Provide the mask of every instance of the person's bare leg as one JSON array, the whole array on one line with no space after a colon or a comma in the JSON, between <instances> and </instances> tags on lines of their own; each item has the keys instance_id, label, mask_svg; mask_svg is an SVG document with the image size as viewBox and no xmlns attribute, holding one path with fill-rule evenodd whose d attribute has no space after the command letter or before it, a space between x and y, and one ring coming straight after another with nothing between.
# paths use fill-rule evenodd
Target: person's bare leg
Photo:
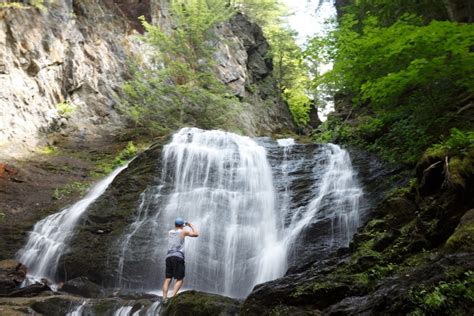
<instances>
[{"instance_id":1,"label":"person's bare leg","mask_svg":"<svg viewBox=\"0 0 474 316\"><path fill-rule=\"evenodd\" d=\"M181 287L183 283L183 279L179 279L181 280L176 280L173 291L173 297L175 296Z\"/></svg>"},{"instance_id":2,"label":"person's bare leg","mask_svg":"<svg viewBox=\"0 0 474 316\"><path fill-rule=\"evenodd\" d=\"M166 299L168 294L168 290L171 280L171 278L167 278L164 280L163 287L163 299Z\"/></svg>"}]
</instances>

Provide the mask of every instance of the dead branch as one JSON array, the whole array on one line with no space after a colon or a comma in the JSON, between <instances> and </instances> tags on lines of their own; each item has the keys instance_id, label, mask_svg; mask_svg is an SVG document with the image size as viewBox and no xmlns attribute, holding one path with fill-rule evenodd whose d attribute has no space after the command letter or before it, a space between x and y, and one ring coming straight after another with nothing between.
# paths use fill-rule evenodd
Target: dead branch
<instances>
[{"instance_id":1,"label":"dead branch","mask_svg":"<svg viewBox=\"0 0 474 316\"><path fill-rule=\"evenodd\" d=\"M423 172L423 174L425 174L429 171L434 168L439 164L442 162L440 161L436 161L438 162L434 163L426 168Z\"/></svg>"},{"instance_id":2,"label":"dead branch","mask_svg":"<svg viewBox=\"0 0 474 316\"><path fill-rule=\"evenodd\" d=\"M474 107L474 103L471 102L469 103L458 110L456 114L458 114L458 115L467 110Z\"/></svg>"}]
</instances>

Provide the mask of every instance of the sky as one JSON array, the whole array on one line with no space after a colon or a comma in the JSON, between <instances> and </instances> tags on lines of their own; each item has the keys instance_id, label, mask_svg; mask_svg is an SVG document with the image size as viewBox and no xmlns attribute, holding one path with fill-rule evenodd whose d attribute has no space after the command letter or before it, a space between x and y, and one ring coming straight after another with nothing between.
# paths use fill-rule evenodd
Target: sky
<instances>
[{"instance_id":1,"label":"sky","mask_svg":"<svg viewBox=\"0 0 474 316\"><path fill-rule=\"evenodd\" d=\"M299 35L297 40L299 45L303 45L307 37L316 34L323 35L324 31L327 27L324 22L328 19L336 15L336 11L332 0L325 0L319 10L317 10L319 0L282 0L293 14L288 17L288 22L291 28L297 31Z\"/></svg>"}]
</instances>

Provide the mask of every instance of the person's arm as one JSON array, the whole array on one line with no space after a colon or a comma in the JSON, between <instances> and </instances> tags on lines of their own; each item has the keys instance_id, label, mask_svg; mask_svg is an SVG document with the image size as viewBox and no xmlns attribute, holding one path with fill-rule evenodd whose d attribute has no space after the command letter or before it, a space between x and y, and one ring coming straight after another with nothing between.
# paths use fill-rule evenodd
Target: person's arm
<instances>
[{"instance_id":1,"label":"person's arm","mask_svg":"<svg viewBox=\"0 0 474 316\"><path fill-rule=\"evenodd\" d=\"M184 226L188 226L190 227L192 231L186 230L185 231L185 236L194 237L198 237L199 235L198 231L197 230L194 225L188 222L184 224L186 225Z\"/></svg>"}]
</instances>

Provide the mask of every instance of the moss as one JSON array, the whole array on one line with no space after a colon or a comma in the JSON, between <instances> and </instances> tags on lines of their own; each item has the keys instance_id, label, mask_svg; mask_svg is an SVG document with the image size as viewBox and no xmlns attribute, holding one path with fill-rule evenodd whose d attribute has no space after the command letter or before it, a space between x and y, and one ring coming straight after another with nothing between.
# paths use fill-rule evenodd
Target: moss
<instances>
[{"instance_id":1,"label":"moss","mask_svg":"<svg viewBox=\"0 0 474 316\"><path fill-rule=\"evenodd\" d=\"M468 156L462 158L458 157L453 157L449 160L449 164L447 168L449 172L450 177L449 179L451 183L455 185L459 185L465 187L465 178L473 174L474 174L474 159Z\"/></svg>"},{"instance_id":2,"label":"moss","mask_svg":"<svg viewBox=\"0 0 474 316\"><path fill-rule=\"evenodd\" d=\"M273 316L282 316L291 315L298 316L317 315L321 315L321 312L317 310L311 309L306 309L302 307L297 307L282 305L277 305L268 312L268 315Z\"/></svg>"},{"instance_id":3,"label":"moss","mask_svg":"<svg viewBox=\"0 0 474 316\"><path fill-rule=\"evenodd\" d=\"M446 248L453 251L468 251L470 252L474 251L474 221L472 221L467 223L461 224L456 230L449 238L446 243Z\"/></svg>"},{"instance_id":4,"label":"moss","mask_svg":"<svg viewBox=\"0 0 474 316\"><path fill-rule=\"evenodd\" d=\"M102 299L104 300L99 300L95 302L91 305L91 309L95 316L96 315L106 315L112 311L115 310L117 305L118 305L118 301L116 300Z\"/></svg>"},{"instance_id":5,"label":"moss","mask_svg":"<svg viewBox=\"0 0 474 316\"><path fill-rule=\"evenodd\" d=\"M427 251L423 251L421 252L416 254L408 257L402 263L403 266L408 267L416 267L428 262L430 259L431 253Z\"/></svg>"},{"instance_id":6,"label":"moss","mask_svg":"<svg viewBox=\"0 0 474 316\"><path fill-rule=\"evenodd\" d=\"M407 185L403 187L399 187L394 189L388 193L387 198L402 197L404 197L413 192L416 188L417 179L416 178L412 178L408 181L408 185Z\"/></svg>"},{"instance_id":7,"label":"moss","mask_svg":"<svg viewBox=\"0 0 474 316\"><path fill-rule=\"evenodd\" d=\"M386 225L386 224L385 220L381 219L373 219L367 223L365 227L366 230L381 230L385 229Z\"/></svg>"},{"instance_id":8,"label":"moss","mask_svg":"<svg viewBox=\"0 0 474 316\"><path fill-rule=\"evenodd\" d=\"M71 195L76 194L80 197L82 197L85 193L89 187L90 184L85 182L75 181L55 189L53 192L52 196L53 200L59 200Z\"/></svg>"},{"instance_id":9,"label":"moss","mask_svg":"<svg viewBox=\"0 0 474 316\"><path fill-rule=\"evenodd\" d=\"M223 296L205 293L201 293L196 291L186 291L169 300L161 314L167 316L173 316L177 315L184 316L191 315L195 316L206 315L220 315L235 314L239 311L240 303L238 300Z\"/></svg>"},{"instance_id":10,"label":"moss","mask_svg":"<svg viewBox=\"0 0 474 316\"><path fill-rule=\"evenodd\" d=\"M36 150L37 153L44 155L58 155L59 153L59 149L56 147L51 145L47 145L49 146L39 147Z\"/></svg>"}]
</instances>

